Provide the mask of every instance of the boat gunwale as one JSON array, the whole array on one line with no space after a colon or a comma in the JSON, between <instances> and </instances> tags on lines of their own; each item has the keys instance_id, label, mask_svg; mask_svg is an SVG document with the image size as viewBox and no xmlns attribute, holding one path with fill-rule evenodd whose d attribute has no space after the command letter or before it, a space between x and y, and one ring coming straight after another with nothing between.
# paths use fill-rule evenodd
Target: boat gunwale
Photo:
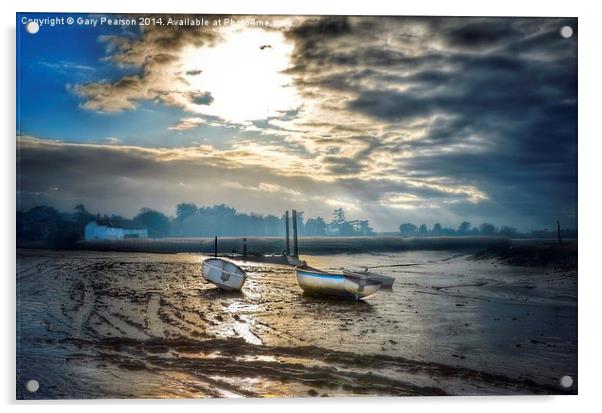
<instances>
[{"instance_id":1,"label":"boat gunwale","mask_svg":"<svg viewBox=\"0 0 602 413\"><path fill-rule=\"evenodd\" d=\"M301 269L296 269L298 275L301 271L301 273L306 273L300 275L307 276L311 276L325 278L339 278L343 279L346 277L342 274L338 274L323 272L319 272L309 271Z\"/></svg>"},{"instance_id":2,"label":"boat gunwale","mask_svg":"<svg viewBox=\"0 0 602 413\"><path fill-rule=\"evenodd\" d=\"M376 273L370 272L356 272L347 270L343 270L343 274L349 276L365 277L369 279L373 279L378 280L378 278L386 279L394 281L396 281L396 278L391 276Z\"/></svg>"},{"instance_id":3,"label":"boat gunwale","mask_svg":"<svg viewBox=\"0 0 602 413\"><path fill-rule=\"evenodd\" d=\"M206 267L212 269L218 270L226 274L238 276L244 278L248 277L246 273L242 268L236 264L224 259L218 258L208 258L202 262L202 268ZM224 269L207 263L207 261L214 261L212 260L221 261L232 265L241 272L233 272L224 270ZM206 278L203 270L202 272L203 278Z\"/></svg>"}]
</instances>

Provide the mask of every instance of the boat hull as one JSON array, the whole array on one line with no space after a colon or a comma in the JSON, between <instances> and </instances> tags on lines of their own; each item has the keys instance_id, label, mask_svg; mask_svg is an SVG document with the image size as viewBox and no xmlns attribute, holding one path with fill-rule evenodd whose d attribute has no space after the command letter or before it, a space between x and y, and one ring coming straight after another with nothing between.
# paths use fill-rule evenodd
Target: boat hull
<instances>
[{"instance_id":1,"label":"boat hull","mask_svg":"<svg viewBox=\"0 0 602 413\"><path fill-rule=\"evenodd\" d=\"M358 300L373 294L377 292L381 287L381 283L376 280L372 280L367 277L363 277L355 275L336 274L297 268L296 273L298 282L303 291L309 294L314 294L337 297L348 298Z\"/></svg>"},{"instance_id":2,"label":"boat hull","mask_svg":"<svg viewBox=\"0 0 602 413\"><path fill-rule=\"evenodd\" d=\"M246 273L240 267L233 263L228 261L216 258L206 259L202 265L202 277L207 281L226 291L240 291L246 279Z\"/></svg>"}]
</instances>

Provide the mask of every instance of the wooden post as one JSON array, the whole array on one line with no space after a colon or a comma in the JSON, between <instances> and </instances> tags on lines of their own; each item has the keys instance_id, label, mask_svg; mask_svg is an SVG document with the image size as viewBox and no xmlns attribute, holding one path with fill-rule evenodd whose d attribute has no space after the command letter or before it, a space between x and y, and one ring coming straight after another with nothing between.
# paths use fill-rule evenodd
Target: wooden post
<instances>
[{"instance_id":1,"label":"wooden post","mask_svg":"<svg viewBox=\"0 0 602 413\"><path fill-rule=\"evenodd\" d=\"M298 246L297 225L297 215L296 210L293 209L292 212L293 235L293 255L294 257L298 257Z\"/></svg>"},{"instance_id":2,"label":"wooden post","mask_svg":"<svg viewBox=\"0 0 602 413\"><path fill-rule=\"evenodd\" d=\"M243 238L243 256L246 257L247 255L247 238L245 238L247 237Z\"/></svg>"},{"instance_id":3,"label":"wooden post","mask_svg":"<svg viewBox=\"0 0 602 413\"><path fill-rule=\"evenodd\" d=\"M560 225L558 219L557 222L557 230L558 240L559 244L562 244L561 236L560 231Z\"/></svg>"},{"instance_id":4,"label":"wooden post","mask_svg":"<svg viewBox=\"0 0 602 413\"><path fill-rule=\"evenodd\" d=\"M217 258L218 254L218 238L219 237L215 236L214 241L214 257Z\"/></svg>"},{"instance_id":5,"label":"wooden post","mask_svg":"<svg viewBox=\"0 0 602 413\"><path fill-rule=\"evenodd\" d=\"M287 210L285 214L285 218L286 238L286 254L289 255L290 255L290 239L289 220L289 211Z\"/></svg>"}]
</instances>

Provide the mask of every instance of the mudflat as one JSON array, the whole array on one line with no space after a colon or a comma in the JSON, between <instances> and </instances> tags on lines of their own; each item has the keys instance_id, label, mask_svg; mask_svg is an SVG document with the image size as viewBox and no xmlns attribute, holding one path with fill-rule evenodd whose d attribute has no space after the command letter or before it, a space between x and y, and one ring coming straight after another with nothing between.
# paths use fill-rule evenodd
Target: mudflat
<instances>
[{"instance_id":1,"label":"mudflat","mask_svg":"<svg viewBox=\"0 0 602 413\"><path fill-rule=\"evenodd\" d=\"M326 269L369 267L397 279L392 291L381 291L360 303L303 296L291 267L239 261L249 276L241 293L223 293L201 279L200 264L206 256L191 253L175 254L75 251L18 250L17 255L17 395L18 399L52 398L274 397L376 395L575 394L577 390L577 269L569 267L507 265L507 256L440 250L303 256L311 265ZM41 385L37 393L26 392L24 383L35 378ZM561 387L560 377L567 375L575 379L571 389Z\"/></svg>"}]
</instances>

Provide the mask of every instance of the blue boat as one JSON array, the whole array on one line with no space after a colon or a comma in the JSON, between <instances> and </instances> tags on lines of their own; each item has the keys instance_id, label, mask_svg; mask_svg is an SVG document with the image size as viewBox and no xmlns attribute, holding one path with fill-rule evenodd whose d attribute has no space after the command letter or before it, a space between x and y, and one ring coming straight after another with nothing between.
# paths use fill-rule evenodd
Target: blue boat
<instances>
[{"instance_id":1,"label":"blue boat","mask_svg":"<svg viewBox=\"0 0 602 413\"><path fill-rule=\"evenodd\" d=\"M296 270L297 281L305 293L347 298L358 300L373 294L377 292L382 286L382 281L374 279L359 273L331 273L313 268L309 267L297 267Z\"/></svg>"}]
</instances>

